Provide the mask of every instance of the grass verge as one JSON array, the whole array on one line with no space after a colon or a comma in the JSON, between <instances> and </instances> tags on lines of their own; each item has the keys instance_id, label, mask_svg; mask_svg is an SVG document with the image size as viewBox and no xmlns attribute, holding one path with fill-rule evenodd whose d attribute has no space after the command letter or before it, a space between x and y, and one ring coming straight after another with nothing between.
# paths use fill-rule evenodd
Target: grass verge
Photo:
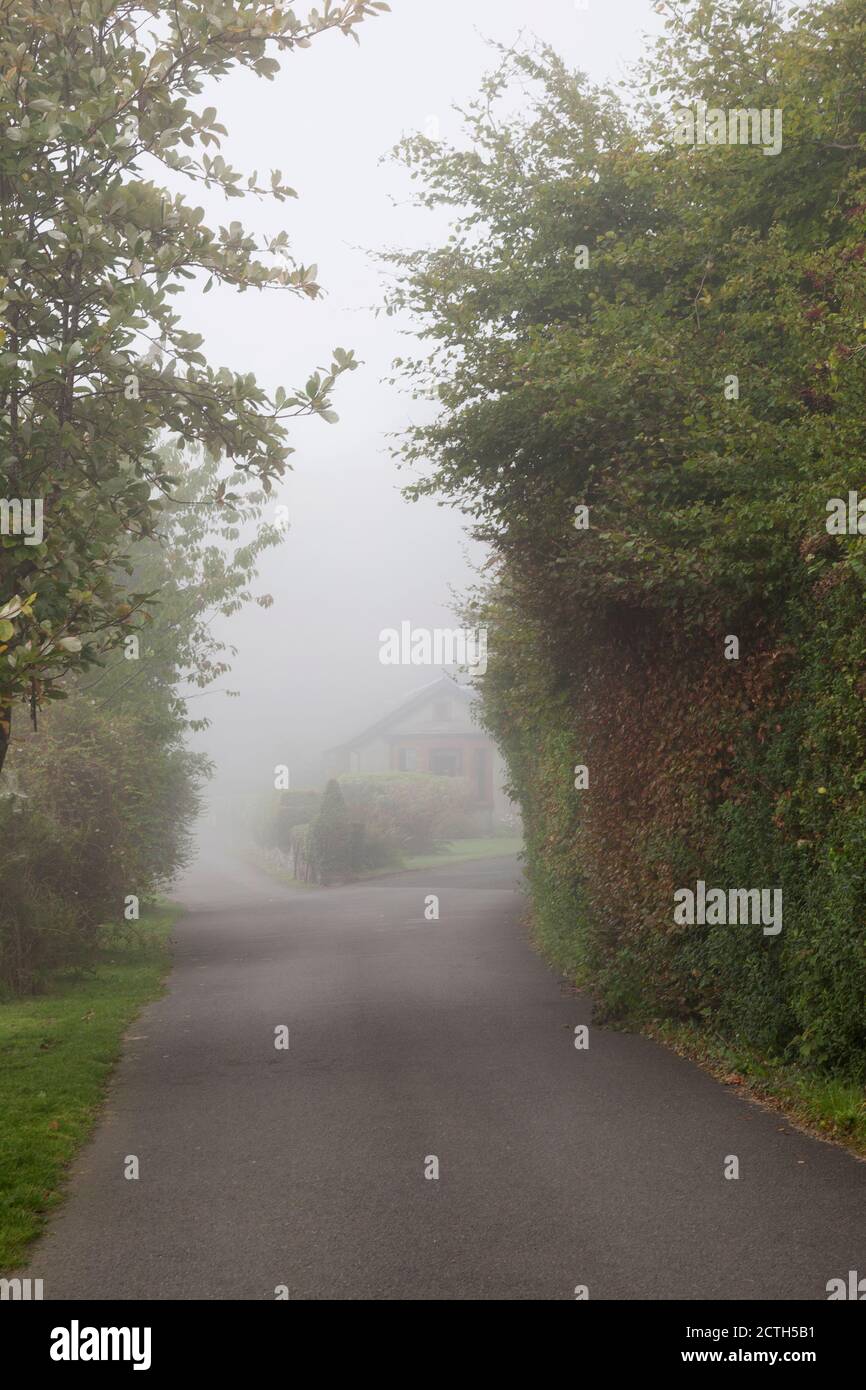
<instances>
[{"instance_id":1,"label":"grass verge","mask_svg":"<svg viewBox=\"0 0 866 1390\"><path fill-rule=\"evenodd\" d=\"M523 850L523 840L519 837L509 837L499 836L452 841L439 852L405 857L400 865L374 870L362 877L373 877L417 869L430 868L457 862L515 855Z\"/></svg>"},{"instance_id":2,"label":"grass verge","mask_svg":"<svg viewBox=\"0 0 866 1390\"><path fill-rule=\"evenodd\" d=\"M167 905L150 910L123 939L111 938L90 967L56 973L43 994L0 1004L0 1271L12 1270L26 1260L30 1243L41 1231L50 1212L62 1199L62 1188L69 1163L94 1126L127 1027L143 1005L159 995L170 964L170 931L181 910Z\"/></svg>"}]
</instances>

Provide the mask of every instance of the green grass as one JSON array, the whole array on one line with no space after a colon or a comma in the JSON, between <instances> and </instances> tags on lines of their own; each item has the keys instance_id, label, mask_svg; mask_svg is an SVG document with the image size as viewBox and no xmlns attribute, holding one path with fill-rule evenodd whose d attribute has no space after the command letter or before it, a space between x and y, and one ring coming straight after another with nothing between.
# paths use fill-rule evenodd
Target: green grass
<instances>
[{"instance_id":1,"label":"green grass","mask_svg":"<svg viewBox=\"0 0 866 1390\"><path fill-rule=\"evenodd\" d=\"M169 935L180 910L166 905L148 912L123 940L110 940L91 967L56 974L43 994L0 1004L0 1271L13 1268L25 1262L30 1242L39 1234L49 1213L61 1200L67 1166L96 1122L112 1069L120 1053L123 1035L142 1006L159 995L170 963Z\"/></svg>"},{"instance_id":2,"label":"green grass","mask_svg":"<svg viewBox=\"0 0 866 1390\"><path fill-rule=\"evenodd\" d=\"M406 857L399 868L408 870L434 867L452 862L515 855L523 849L523 841L521 837L506 837L502 836L460 840L451 842L441 852ZM382 873L391 872L385 868Z\"/></svg>"}]
</instances>

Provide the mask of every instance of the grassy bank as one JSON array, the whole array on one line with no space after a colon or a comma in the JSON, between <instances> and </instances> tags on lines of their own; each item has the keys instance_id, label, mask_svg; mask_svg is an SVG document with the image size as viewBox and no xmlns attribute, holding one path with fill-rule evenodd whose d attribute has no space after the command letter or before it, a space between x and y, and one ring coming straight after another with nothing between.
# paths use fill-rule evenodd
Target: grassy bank
<instances>
[{"instance_id":1,"label":"grassy bank","mask_svg":"<svg viewBox=\"0 0 866 1390\"><path fill-rule=\"evenodd\" d=\"M141 1007L159 994L170 963L169 937L179 910L168 906L148 912L125 941L110 941L90 968L58 973L46 992L40 996L0 1003L0 1112L4 1119L0 1136L0 1270L16 1267L26 1260L29 1243L38 1235L48 1214L61 1200L66 1167L94 1126L126 1029Z\"/></svg>"}]
</instances>

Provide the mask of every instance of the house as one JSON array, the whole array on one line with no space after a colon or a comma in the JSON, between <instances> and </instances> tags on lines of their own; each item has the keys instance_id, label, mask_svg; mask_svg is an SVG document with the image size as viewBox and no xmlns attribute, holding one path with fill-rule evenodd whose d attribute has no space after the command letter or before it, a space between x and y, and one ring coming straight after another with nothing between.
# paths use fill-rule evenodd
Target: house
<instances>
[{"instance_id":1,"label":"house","mask_svg":"<svg viewBox=\"0 0 866 1390\"><path fill-rule=\"evenodd\" d=\"M393 772L426 773L466 778L481 825L486 828L495 822L513 820L517 810L501 788L505 777L505 765L492 738L473 720L473 708L477 700L476 692L444 675L415 692L392 711L348 741L329 750L325 757L328 776L338 776L342 773L371 774Z\"/></svg>"}]
</instances>

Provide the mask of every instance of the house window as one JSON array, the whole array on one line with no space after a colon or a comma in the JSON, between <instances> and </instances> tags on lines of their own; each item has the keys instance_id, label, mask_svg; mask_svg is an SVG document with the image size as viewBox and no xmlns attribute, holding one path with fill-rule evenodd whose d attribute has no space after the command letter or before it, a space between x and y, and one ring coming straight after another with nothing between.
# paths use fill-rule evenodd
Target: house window
<instances>
[{"instance_id":1,"label":"house window","mask_svg":"<svg viewBox=\"0 0 866 1390\"><path fill-rule=\"evenodd\" d=\"M447 700L434 701L434 722L448 722L451 718L451 703Z\"/></svg>"},{"instance_id":2,"label":"house window","mask_svg":"<svg viewBox=\"0 0 866 1390\"><path fill-rule=\"evenodd\" d=\"M417 749L411 748L400 748L398 751L398 768L400 771L413 772L417 770Z\"/></svg>"},{"instance_id":3,"label":"house window","mask_svg":"<svg viewBox=\"0 0 866 1390\"><path fill-rule=\"evenodd\" d=\"M430 752L429 758L430 772L437 775L458 776L462 771L462 754L460 750L446 749L435 749Z\"/></svg>"}]
</instances>

